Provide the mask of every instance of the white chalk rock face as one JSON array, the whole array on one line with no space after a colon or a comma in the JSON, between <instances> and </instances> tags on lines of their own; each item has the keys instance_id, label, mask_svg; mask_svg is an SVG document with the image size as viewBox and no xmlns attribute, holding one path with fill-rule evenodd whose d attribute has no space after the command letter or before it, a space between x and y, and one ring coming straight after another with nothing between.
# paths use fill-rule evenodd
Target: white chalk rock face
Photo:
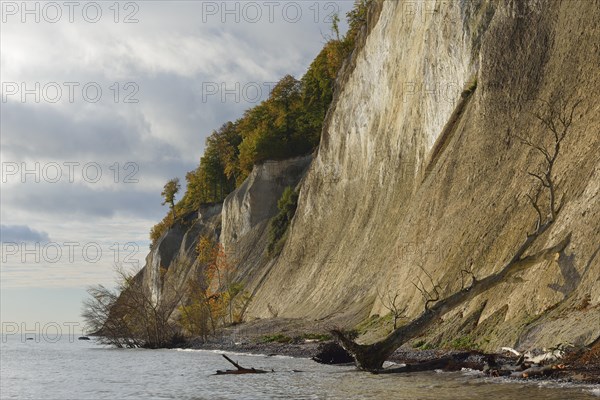
<instances>
[{"instance_id":1,"label":"white chalk rock face","mask_svg":"<svg viewBox=\"0 0 600 400\"><path fill-rule=\"evenodd\" d=\"M590 298L589 307L599 306L600 258L598 254L600 210L597 182L600 116L599 52L588 51L598 46L600 11L592 2L515 1L499 2L483 1L422 2L378 1L379 13L362 47L356 51L339 81L335 99L328 116L319 151L301 185L298 208L281 255L247 283L255 292L246 314L248 318L270 318L275 304L279 317L331 321L350 327L371 315L386 315L377 293L399 292L399 301L407 306L406 317L414 317L423 311L424 299L414 285L421 280L439 285L442 297L461 289L461 271L470 268L478 279L497 271L509 260L535 223L535 213L524 196L533 186L527 172L541 164L538 155L514 138L514 134L525 135L537 142L543 142L549 133L533 116L531 99L580 99L576 123L563 147L555 172L568 202L552 228L535 246L548 248L572 232L573 240L566 252L527 271L524 276L493 289L446 316L442 329L459 330L467 317L474 336L486 339L483 345L491 349L520 342L549 347L561 341L585 341L600 335L600 315L575 311L575 302ZM246 210L258 207L254 195L239 193L227 201L236 211L224 217L224 242L228 248L240 236L252 229L254 221ZM478 77L473 94L463 92L474 77ZM524 323L535 318L544 328Z\"/></svg>"},{"instance_id":2,"label":"white chalk rock face","mask_svg":"<svg viewBox=\"0 0 600 400\"><path fill-rule=\"evenodd\" d=\"M280 161L267 161L254 167L250 175L243 184L228 196L223 203L222 222L222 228L220 240L231 262L238 265L238 279L250 285L254 282L252 277L261 276L263 267L269 261L265 254L265 250L268 244L268 228L270 220L278 213L277 203L286 187L291 187L295 188L305 173L312 160L312 155ZM251 290L251 285L246 288Z\"/></svg>"}]
</instances>

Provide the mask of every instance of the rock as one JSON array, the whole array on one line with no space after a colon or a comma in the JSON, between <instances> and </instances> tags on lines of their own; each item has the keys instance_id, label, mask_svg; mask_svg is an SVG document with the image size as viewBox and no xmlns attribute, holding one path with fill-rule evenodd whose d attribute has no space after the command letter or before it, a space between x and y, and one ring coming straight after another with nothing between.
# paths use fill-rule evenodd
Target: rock
<instances>
[{"instance_id":1,"label":"rock","mask_svg":"<svg viewBox=\"0 0 600 400\"><path fill-rule=\"evenodd\" d=\"M332 365L337 364L342 364L353 363L354 361L353 357L344 349L341 346L334 342L328 342L320 345L318 349L318 353L312 358L312 360L322 364L328 364Z\"/></svg>"},{"instance_id":2,"label":"rock","mask_svg":"<svg viewBox=\"0 0 600 400\"><path fill-rule=\"evenodd\" d=\"M348 61L326 121L319 150L301 184L298 207L284 249L265 274L258 274L250 284L259 287L248 309L247 318L272 318L274 309L281 318L325 321L343 327L352 327L371 316L389 314L376 295L391 290L401 293L397 301L407 307L407 320L423 312L423 298L414 289L418 277L427 280L423 270L449 294L460 288L461 271L471 266L478 280L496 271L533 228L535 212L524 197L534 183L526 173L540 163L540 158L511 135L520 134L540 143L550 134L533 115L539 105L528 99L582 99L570 137L561 150L556 173L567 201L559 219L536 246L552 246L572 231L572 243L556 261L541 262L515 282L508 282L466 303L436 327L437 332L459 331L464 322L459 313L470 313L486 302L477 325L507 305L506 315L483 332L475 331L473 339L490 352L509 342L525 348L553 346L557 341L586 344L600 336L600 313L576 309L582 298L591 293L590 309L600 306L600 229L600 162L597 155L600 144L600 114L593 108L600 103L599 55L589 56L600 35L600 9L590 1L576 1L577 7L567 7L558 2L546 2L543 11L532 1L506 2L446 2L430 14L422 7L408 18L402 2L385 1L365 43ZM468 99L461 98L461 92L475 76L478 85ZM585 27L583 37L571 31L572 25Z\"/></svg>"},{"instance_id":3,"label":"rock","mask_svg":"<svg viewBox=\"0 0 600 400\"><path fill-rule=\"evenodd\" d=\"M260 277L264 275L271 259L265 254L269 239L269 222L278 212L277 203L286 187L290 186L295 188L304 175L312 159L311 155L280 161L267 161L255 167L244 183L227 197L223 205L221 242L229 258L233 260L240 260L236 268L238 272L238 279L243 280L247 285L247 290L252 291L260 282Z\"/></svg>"}]
</instances>

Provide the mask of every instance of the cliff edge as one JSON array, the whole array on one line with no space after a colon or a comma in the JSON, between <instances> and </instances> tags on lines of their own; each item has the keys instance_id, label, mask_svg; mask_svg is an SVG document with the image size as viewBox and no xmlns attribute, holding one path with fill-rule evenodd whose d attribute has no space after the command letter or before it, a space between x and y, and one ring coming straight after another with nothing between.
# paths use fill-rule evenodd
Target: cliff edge
<instances>
[{"instance_id":1,"label":"cliff edge","mask_svg":"<svg viewBox=\"0 0 600 400\"><path fill-rule=\"evenodd\" d=\"M422 313L425 303L423 291L437 291L441 299L463 288L465 275L478 280L498 271L512 256L535 225L536 214L527 197L536 185L530 173L545 163L538 152L518 138L525 138L532 144L544 144L552 135L537 115L550 106L577 107L554 169L558 192L565 203L552 228L536 241L534 249L549 248L571 234L571 244L551 261L540 262L525 272L453 310L423 340L436 346L464 336L484 350L497 350L498 346L549 347L561 342L590 343L600 336L600 99L600 3L596 1L495 1L443 2L376 1L360 44L341 73L316 156L256 166L248 180L226 199L222 209L196 221L197 230L174 228L153 249L144 272L150 287L163 260L169 260L168 273L184 283L187 267L175 268L177 260L194 264L193 241L202 232L217 236L236 265L237 277L253 295L244 315L247 320L271 319L275 308L279 317L352 327L366 320L374 322L362 341L374 340L388 333L391 327L384 295L391 292L404 309L401 318L408 320ZM298 186L299 202L281 254L274 259L266 254L268 222L277 213L276 204L286 186Z\"/></svg>"}]
</instances>

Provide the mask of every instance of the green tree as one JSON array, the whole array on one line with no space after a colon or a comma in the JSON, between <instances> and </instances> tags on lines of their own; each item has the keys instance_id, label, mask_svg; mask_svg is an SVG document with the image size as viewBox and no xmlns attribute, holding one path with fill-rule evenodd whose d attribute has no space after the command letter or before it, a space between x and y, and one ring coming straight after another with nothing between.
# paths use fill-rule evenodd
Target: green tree
<instances>
[{"instance_id":1,"label":"green tree","mask_svg":"<svg viewBox=\"0 0 600 400\"><path fill-rule=\"evenodd\" d=\"M344 39L347 43L348 48L354 48L356 38L364 26L366 26L368 21L368 11L371 4L373 0L355 0L355 3L353 9L349 11L346 15L349 26L349 29Z\"/></svg>"},{"instance_id":2,"label":"green tree","mask_svg":"<svg viewBox=\"0 0 600 400\"><path fill-rule=\"evenodd\" d=\"M242 142L240 146L239 162L240 170L243 176L247 176L252 169L254 165L270 159L283 159L307 153L312 149L312 145L308 143L299 128L298 121L303 111L302 104L302 82L287 74L277 84L273 89L268 100L247 111L240 122L239 127L242 138Z\"/></svg>"},{"instance_id":3,"label":"green tree","mask_svg":"<svg viewBox=\"0 0 600 400\"><path fill-rule=\"evenodd\" d=\"M176 216L174 199L175 201L175 196L178 192L180 188L179 178L173 178L166 183L161 194L163 196L164 200L161 205L169 204L175 218Z\"/></svg>"},{"instance_id":4,"label":"green tree","mask_svg":"<svg viewBox=\"0 0 600 400\"><path fill-rule=\"evenodd\" d=\"M305 75L299 80L288 74L278 82L267 100L248 110L235 122L227 122L207 138L204 153L196 169L186 174L187 190L178 203L174 204L174 192L164 190L162 195L173 193L172 197L163 204L170 204L172 212L152 228L151 236L153 243L175 222L175 215L185 215L198 209L201 204L220 202L247 178L254 166L267 160L278 160L308 154L319 145L324 120L333 98L335 80L345 60L354 49L357 36L366 24L369 6L372 0L355 0L355 7L346 15L350 29L342 39L339 30L339 15L332 19L332 31L335 36L327 42L322 50L313 61Z\"/></svg>"}]
</instances>

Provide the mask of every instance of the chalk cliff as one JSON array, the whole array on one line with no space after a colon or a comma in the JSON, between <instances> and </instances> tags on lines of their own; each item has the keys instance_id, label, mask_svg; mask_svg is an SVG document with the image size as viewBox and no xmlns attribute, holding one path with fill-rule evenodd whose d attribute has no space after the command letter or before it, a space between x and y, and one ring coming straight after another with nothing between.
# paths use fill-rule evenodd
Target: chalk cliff
<instances>
[{"instance_id":1,"label":"chalk cliff","mask_svg":"<svg viewBox=\"0 0 600 400\"><path fill-rule=\"evenodd\" d=\"M408 319L421 313L425 300L415 285L437 285L442 298L460 289L467 270L479 279L499 270L534 227L537 214L526 199L536 181L527 173L541 167L540 154L517 140L516 135L540 144L552 136L533 114L545 106L542 100L578 106L554 171L564 206L552 228L535 243L535 250L552 246L572 233L571 244L552 261L543 262L448 314L427 340L437 344L465 334L485 348L495 350L500 345L549 346L564 341L588 343L600 336L600 72L600 2L588 0L450 1L405 2L376 0L360 43L338 79L335 98L327 117L320 146L314 159L299 159L257 166L248 180L225 200L223 211L206 220L197 219L195 231L176 228L167 233L150 253L144 274L150 286L163 259L169 265L186 257L193 264L190 247L200 230L207 229L217 236L237 264L240 279L253 294L245 318L272 318L274 307L279 317L334 322L351 327L370 317L388 314L378 293L397 292ZM285 186L298 185L300 201L281 254L275 260L266 255L266 225L276 212L276 202ZM168 270L183 283L184 273ZM385 333L385 325L365 341Z\"/></svg>"}]
</instances>

